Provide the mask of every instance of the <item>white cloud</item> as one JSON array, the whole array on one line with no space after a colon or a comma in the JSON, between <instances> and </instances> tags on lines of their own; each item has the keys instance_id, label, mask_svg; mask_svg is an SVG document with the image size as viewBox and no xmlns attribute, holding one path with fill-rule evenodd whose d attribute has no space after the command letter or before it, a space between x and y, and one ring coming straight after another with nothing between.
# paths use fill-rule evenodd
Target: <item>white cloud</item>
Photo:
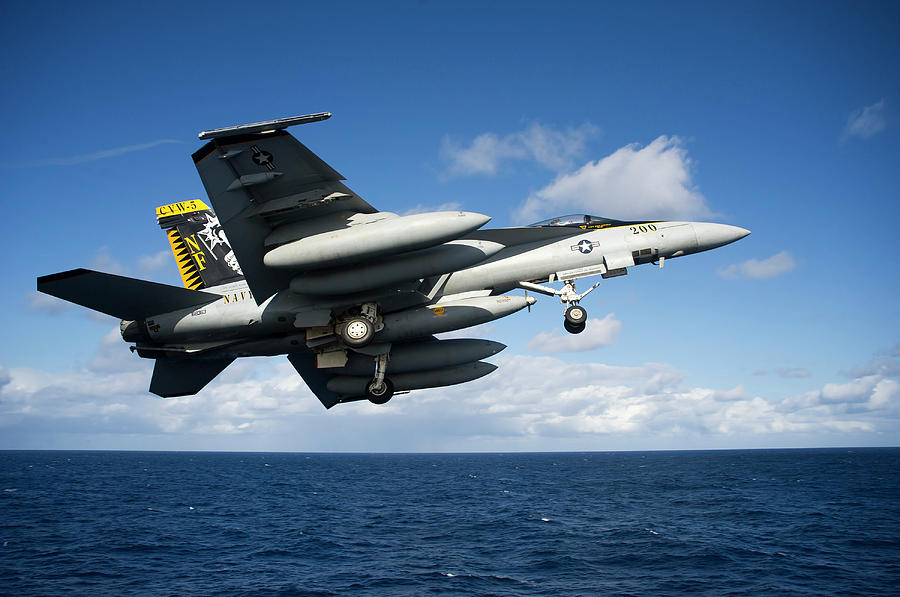
<instances>
[{"instance_id":1,"label":"white cloud","mask_svg":"<svg viewBox=\"0 0 900 597\"><path fill-rule=\"evenodd\" d=\"M126 275L126 268L122 263L112 256L107 246L101 246L96 252L91 262L91 268L102 272L111 273L119 275Z\"/></svg>"},{"instance_id":2,"label":"white cloud","mask_svg":"<svg viewBox=\"0 0 900 597\"><path fill-rule=\"evenodd\" d=\"M673 219L688 219L712 215L705 200L692 181L692 163L681 139L677 137L661 136L645 147L635 144L630 144L597 161L589 162L574 172L560 176L549 185L537 191L520 206L517 216L520 221L529 222L568 212L583 212L608 217L624 219L660 218Z\"/></svg>"},{"instance_id":3,"label":"white cloud","mask_svg":"<svg viewBox=\"0 0 900 597\"><path fill-rule=\"evenodd\" d=\"M448 137L443 138L441 149L441 157L447 165L447 174L451 176L486 175L494 175L506 163L514 161L532 161L550 170L559 171L569 168L573 160L583 153L587 140L599 133L599 128L587 123L575 128L569 128L564 131L557 131L534 122L523 130L501 137L493 133L485 133L477 136L469 146L464 146Z\"/></svg>"},{"instance_id":4,"label":"white cloud","mask_svg":"<svg viewBox=\"0 0 900 597\"><path fill-rule=\"evenodd\" d=\"M740 278L763 279L775 277L795 270L798 264L794 257L787 251L782 251L764 260L750 259L740 263L731 265L717 270L718 275L725 279L735 279Z\"/></svg>"},{"instance_id":5,"label":"white cloud","mask_svg":"<svg viewBox=\"0 0 900 597\"><path fill-rule=\"evenodd\" d=\"M152 254L139 256L136 263L128 264L123 263L113 257L107 246L100 246L91 261L90 267L98 271L126 276L132 276L145 277L164 269L168 266L174 266L174 258L170 250L164 249Z\"/></svg>"},{"instance_id":6,"label":"white cloud","mask_svg":"<svg viewBox=\"0 0 900 597\"><path fill-rule=\"evenodd\" d=\"M165 144L179 144L184 142L173 139L160 139L151 142L126 146L122 146L105 150L65 157L44 159L29 161L5 163L1 165L5 167L22 168L52 166L64 166L75 165L119 156L124 154L153 148Z\"/></svg>"},{"instance_id":7,"label":"white cloud","mask_svg":"<svg viewBox=\"0 0 900 597\"><path fill-rule=\"evenodd\" d=\"M594 318L587 321L585 330L579 334L572 334L558 329L551 332L542 332L535 336L528 344L528 348L539 353L550 354L564 352L589 351L604 346L609 346L615 343L616 339L622 328L621 322L615 318L614 313L609 313L602 320Z\"/></svg>"},{"instance_id":8,"label":"white cloud","mask_svg":"<svg viewBox=\"0 0 900 597\"><path fill-rule=\"evenodd\" d=\"M776 371L780 377L787 379L792 379L805 378L810 377L810 373L807 369L803 368L780 368Z\"/></svg>"},{"instance_id":9,"label":"white cloud","mask_svg":"<svg viewBox=\"0 0 900 597\"><path fill-rule=\"evenodd\" d=\"M173 258L171 251L166 249L151 255L144 255L139 258L137 266L138 270L146 274L156 272L168 266Z\"/></svg>"},{"instance_id":10,"label":"white cloud","mask_svg":"<svg viewBox=\"0 0 900 597\"><path fill-rule=\"evenodd\" d=\"M885 100L881 98L880 102L855 110L848 118L844 131L845 136L854 136L865 139L873 136L883 130L887 124L885 114Z\"/></svg>"},{"instance_id":11,"label":"white cloud","mask_svg":"<svg viewBox=\"0 0 900 597\"><path fill-rule=\"evenodd\" d=\"M861 402L867 400L880 380L875 376L866 376L841 384L833 383L829 383L824 386L818 394L818 399L823 402L839 403L856 402Z\"/></svg>"},{"instance_id":12,"label":"white cloud","mask_svg":"<svg viewBox=\"0 0 900 597\"><path fill-rule=\"evenodd\" d=\"M29 292L26 296L26 302L28 307L31 311L54 315L68 310L72 308L72 303L63 300L34 290Z\"/></svg>"},{"instance_id":13,"label":"white cloud","mask_svg":"<svg viewBox=\"0 0 900 597\"><path fill-rule=\"evenodd\" d=\"M881 379L874 387L869 398L868 405L870 408L875 409L887 407L890 403L900 397L900 383L892 379Z\"/></svg>"}]
</instances>

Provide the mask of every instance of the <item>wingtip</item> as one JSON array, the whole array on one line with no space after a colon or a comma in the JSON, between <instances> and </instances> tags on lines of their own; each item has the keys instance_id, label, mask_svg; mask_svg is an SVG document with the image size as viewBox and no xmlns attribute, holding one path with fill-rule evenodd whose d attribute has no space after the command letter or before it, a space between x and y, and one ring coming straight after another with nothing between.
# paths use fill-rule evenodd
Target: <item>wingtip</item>
<instances>
[{"instance_id":1,"label":"wingtip","mask_svg":"<svg viewBox=\"0 0 900 597\"><path fill-rule=\"evenodd\" d=\"M38 291L42 285L54 282L87 274L93 271L83 268L77 268L75 269L37 277L36 281Z\"/></svg>"}]
</instances>

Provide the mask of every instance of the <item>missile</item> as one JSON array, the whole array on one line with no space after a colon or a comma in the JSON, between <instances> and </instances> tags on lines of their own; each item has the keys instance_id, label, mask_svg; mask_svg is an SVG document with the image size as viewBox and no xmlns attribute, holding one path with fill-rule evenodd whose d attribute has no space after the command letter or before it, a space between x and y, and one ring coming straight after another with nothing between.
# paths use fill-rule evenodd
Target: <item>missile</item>
<instances>
[{"instance_id":1,"label":"missile","mask_svg":"<svg viewBox=\"0 0 900 597\"><path fill-rule=\"evenodd\" d=\"M506 346L499 342L477 339L450 339L446 340L433 340L403 344L394 344L391 350L387 369L390 375L409 372L451 367L487 358L503 350ZM374 372L374 362L372 358L355 352L351 352L347 363L343 368L330 370L336 374L350 376L369 376L370 380Z\"/></svg>"},{"instance_id":2,"label":"missile","mask_svg":"<svg viewBox=\"0 0 900 597\"><path fill-rule=\"evenodd\" d=\"M348 294L400 282L420 279L466 268L487 259L503 249L504 245L495 242L476 240L455 240L450 242L429 248L380 259L371 264L335 270L307 273L294 278L290 284L291 290L297 294L318 295L337 295Z\"/></svg>"},{"instance_id":3,"label":"missile","mask_svg":"<svg viewBox=\"0 0 900 597\"><path fill-rule=\"evenodd\" d=\"M424 371L394 374L388 373L387 377L393 383L395 391L405 391L453 385L474 380L484 376L496 370L497 366L486 362L477 361L466 364ZM336 376L327 381L327 390L339 394L342 398L349 397L358 397L363 400L368 386L372 380L371 376Z\"/></svg>"},{"instance_id":4,"label":"missile","mask_svg":"<svg viewBox=\"0 0 900 597\"><path fill-rule=\"evenodd\" d=\"M276 268L305 269L316 269L363 260L378 256L394 254L430 247L455 239L487 223L491 218L482 214L458 211L454 212L434 212L389 218L304 237L274 248L265 254L263 260L266 266Z\"/></svg>"},{"instance_id":5,"label":"missile","mask_svg":"<svg viewBox=\"0 0 900 597\"><path fill-rule=\"evenodd\" d=\"M414 339L427 335L460 329L494 320L516 312L535 302L534 297L528 297L504 295L476 297L455 301L413 308L384 315L383 319L384 329L375 335L375 342L395 342Z\"/></svg>"}]
</instances>

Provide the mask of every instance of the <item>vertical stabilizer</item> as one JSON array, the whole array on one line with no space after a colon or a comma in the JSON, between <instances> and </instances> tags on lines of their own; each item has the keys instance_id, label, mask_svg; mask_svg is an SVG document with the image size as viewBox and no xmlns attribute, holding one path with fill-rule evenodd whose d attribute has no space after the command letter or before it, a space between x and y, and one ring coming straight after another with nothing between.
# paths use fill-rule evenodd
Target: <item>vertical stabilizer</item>
<instances>
[{"instance_id":1,"label":"vertical stabilizer","mask_svg":"<svg viewBox=\"0 0 900 597\"><path fill-rule=\"evenodd\" d=\"M243 280L244 278L240 267L215 213L202 200L190 200L162 206L156 208L157 221L162 229L166 231L181 277L186 288L195 290Z\"/></svg>"}]
</instances>

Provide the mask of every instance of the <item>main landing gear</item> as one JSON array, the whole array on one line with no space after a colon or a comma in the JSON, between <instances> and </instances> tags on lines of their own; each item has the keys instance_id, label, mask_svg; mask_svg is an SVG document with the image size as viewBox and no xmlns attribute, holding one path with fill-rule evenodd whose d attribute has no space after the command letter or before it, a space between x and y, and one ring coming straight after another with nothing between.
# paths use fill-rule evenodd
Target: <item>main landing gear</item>
<instances>
[{"instance_id":1,"label":"main landing gear","mask_svg":"<svg viewBox=\"0 0 900 597\"><path fill-rule=\"evenodd\" d=\"M359 348L364 347L370 344L375 333L378 323L377 308L375 303L364 303L360 309L360 314L352 317L344 322L340 334L341 339L345 346L352 348Z\"/></svg>"},{"instance_id":2,"label":"main landing gear","mask_svg":"<svg viewBox=\"0 0 900 597\"><path fill-rule=\"evenodd\" d=\"M375 357L375 373L373 379L367 386L366 396L371 403L378 405L382 405L388 402L394 394L394 385L390 380L385 378L385 374L387 369L388 354L382 354Z\"/></svg>"},{"instance_id":3,"label":"main landing gear","mask_svg":"<svg viewBox=\"0 0 900 597\"><path fill-rule=\"evenodd\" d=\"M580 300L599 286L600 282L596 283L586 291L580 294L576 292L574 280L565 280L563 288L559 290L530 282L519 281L519 287L552 296L558 296L561 302L567 305L564 317L564 327L570 334L578 334L584 331L587 319L587 311L579 304Z\"/></svg>"},{"instance_id":4,"label":"main landing gear","mask_svg":"<svg viewBox=\"0 0 900 597\"><path fill-rule=\"evenodd\" d=\"M345 320L340 332L340 337L343 344L350 349L358 349L366 347L371 343L375 333L382 328L377 312L377 305L373 303L366 303L360 306L360 314ZM385 377L387 369L388 353L375 355L375 370L372 380L366 387L366 396L370 402L380 405L387 403L394 394L394 384Z\"/></svg>"}]
</instances>

